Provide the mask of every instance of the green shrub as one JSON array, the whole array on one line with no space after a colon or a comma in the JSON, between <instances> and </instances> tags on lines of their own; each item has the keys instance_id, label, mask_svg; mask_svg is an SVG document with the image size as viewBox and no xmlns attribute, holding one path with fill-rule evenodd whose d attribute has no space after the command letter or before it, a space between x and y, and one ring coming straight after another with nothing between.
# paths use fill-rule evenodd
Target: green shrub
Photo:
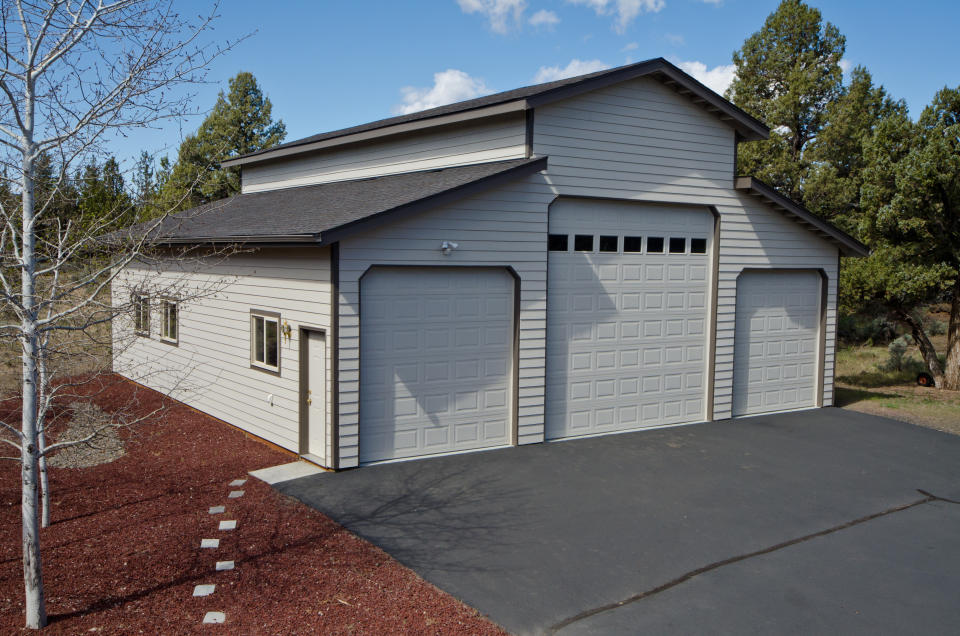
<instances>
[{"instance_id":1,"label":"green shrub","mask_svg":"<svg viewBox=\"0 0 960 636\"><path fill-rule=\"evenodd\" d=\"M937 336L945 334L947 331L947 324L942 321L934 319L930 319L925 328L928 336Z\"/></svg>"},{"instance_id":2,"label":"green shrub","mask_svg":"<svg viewBox=\"0 0 960 636\"><path fill-rule=\"evenodd\" d=\"M841 315L838 320L838 337L842 342L852 344L877 344L888 343L897 338L899 334L898 325L883 317L869 317L857 315Z\"/></svg>"},{"instance_id":3,"label":"green shrub","mask_svg":"<svg viewBox=\"0 0 960 636\"><path fill-rule=\"evenodd\" d=\"M892 341L888 346L888 358L881 368L885 371L893 371L900 372L905 370L906 363L908 362L907 351L912 343L912 339L909 335L904 335Z\"/></svg>"}]
</instances>

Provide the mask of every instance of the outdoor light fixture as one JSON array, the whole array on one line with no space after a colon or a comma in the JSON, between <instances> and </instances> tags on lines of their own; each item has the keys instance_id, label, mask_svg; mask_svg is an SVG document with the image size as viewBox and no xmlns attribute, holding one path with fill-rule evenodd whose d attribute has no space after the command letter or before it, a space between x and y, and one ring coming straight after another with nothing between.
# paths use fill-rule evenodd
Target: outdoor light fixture
<instances>
[{"instance_id":1,"label":"outdoor light fixture","mask_svg":"<svg viewBox=\"0 0 960 636\"><path fill-rule=\"evenodd\" d=\"M441 244L441 250L444 255L449 255L453 250L458 248L459 244L455 242L444 240Z\"/></svg>"}]
</instances>

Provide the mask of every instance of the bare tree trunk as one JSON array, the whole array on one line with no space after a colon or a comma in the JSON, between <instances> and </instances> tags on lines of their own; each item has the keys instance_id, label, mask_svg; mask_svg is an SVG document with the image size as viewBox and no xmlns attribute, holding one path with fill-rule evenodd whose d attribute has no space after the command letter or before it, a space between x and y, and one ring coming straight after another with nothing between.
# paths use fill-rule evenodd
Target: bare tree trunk
<instances>
[{"instance_id":1,"label":"bare tree trunk","mask_svg":"<svg viewBox=\"0 0 960 636\"><path fill-rule=\"evenodd\" d=\"M23 314L22 325L22 442L21 449L22 471L22 542L25 594L25 623L27 628L40 629L47 623L42 575L38 507L38 456L41 450L38 444L38 409L37 364L39 356L38 313L34 287L36 274L36 228L34 191L35 171L35 148L32 137L33 127L33 85L27 81L24 121L25 142L23 155L22 204L22 222L21 287Z\"/></svg>"},{"instance_id":2,"label":"bare tree trunk","mask_svg":"<svg viewBox=\"0 0 960 636\"><path fill-rule=\"evenodd\" d=\"M945 375L943 388L954 390L960 390L960 276L958 276L953 289L953 296L948 330L947 334L948 338Z\"/></svg>"},{"instance_id":3,"label":"bare tree trunk","mask_svg":"<svg viewBox=\"0 0 960 636\"><path fill-rule=\"evenodd\" d=\"M40 456L38 463L40 486L41 508L41 526L45 528L51 526L49 480L46 454ZM46 398L48 377L45 353L45 345L39 353L38 384L38 395L41 405ZM45 449L47 445L45 431L47 422L43 421L40 425L37 435L38 449Z\"/></svg>"},{"instance_id":4,"label":"bare tree trunk","mask_svg":"<svg viewBox=\"0 0 960 636\"><path fill-rule=\"evenodd\" d=\"M925 330L921 321L907 311L897 312L901 320L907 324L911 330L913 338L917 345L937 388L943 388L944 384L944 372L936 353L936 351L926 334Z\"/></svg>"}]
</instances>

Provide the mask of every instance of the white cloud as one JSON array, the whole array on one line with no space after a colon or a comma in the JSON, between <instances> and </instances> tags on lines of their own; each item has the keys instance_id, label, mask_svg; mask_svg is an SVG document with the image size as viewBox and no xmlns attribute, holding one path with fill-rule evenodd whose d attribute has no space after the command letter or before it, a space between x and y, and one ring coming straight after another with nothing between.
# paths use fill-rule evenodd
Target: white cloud
<instances>
[{"instance_id":1,"label":"white cloud","mask_svg":"<svg viewBox=\"0 0 960 636\"><path fill-rule=\"evenodd\" d=\"M633 20L643 12L659 12L665 5L665 0L567 0L573 4L589 6L599 15L606 16L616 16L614 30L618 33L622 34Z\"/></svg>"},{"instance_id":2,"label":"white cloud","mask_svg":"<svg viewBox=\"0 0 960 636\"><path fill-rule=\"evenodd\" d=\"M843 57L839 62L839 66L844 74L849 73L853 65L850 61Z\"/></svg>"},{"instance_id":3,"label":"white cloud","mask_svg":"<svg viewBox=\"0 0 960 636\"><path fill-rule=\"evenodd\" d=\"M424 87L420 88L411 86L401 88L402 103L394 106L393 112L397 114L407 114L477 97L493 92L485 85L482 79L475 78L460 70L454 69L450 69L434 74L434 85L428 88Z\"/></svg>"},{"instance_id":4,"label":"white cloud","mask_svg":"<svg viewBox=\"0 0 960 636\"><path fill-rule=\"evenodd\" d=\"M697 61L689 61L676 64L683 70L714 91L722 95L730 85L735 77L736 73L736 65L719 65L709 70L704 63Z\"/></svg>"},{"instance_id":5,"label":"white cloud","mask_svg":"<svg viewBox=\"0 0 960 636\"><path fill-rule=\"evenodd\" d=\"M526 0L457 0L458 4L463 12L469 14L478 13L487 16L491 30L500 34L505 34L522 23L523 15L526 8Z\"/></svg>"},{"instance_id":6,"label":"white cloud","mask_svg":"<svg viewBox=\"0 0 960 636\"><path fill-rule=\"evenodd\" d=\"M708 4L712 4L718 6L723 4L723 0L701 0L705 3Z\"/></svg>"},{"instance_id":7,"label":"white cloud","mask_svg":"<svg viewBox=\"0 0 960 636\"><path fill-rule=\"evenodd\" d=\"M685 44L685 39L682 35L670 33L665 33L664 38L670 43L677 46Z\"/></svg>"},{"instance_id":8,"label":"white cloud","mask_svg":"<svg viewBox=\"0 0 960 636\"><path fill-rule=\"evenodd\" d=\"M566 67L555 66L549 67L540 67L534 78L534 83L540 83L549 82L607 69L609 66L599 60L589 60L585 61L577 59L573 59L568 63Z\"/></svg>"},{"instance_id":9,"label":"white cloud","mask_svg":"<svg viewBox=\"0 0 960 636\"><path fill-rule=\"evenodd\" d=\"M541 9L532 15L529 20L529 24L535 27L552 28L561 21L559 17L555 12L549 10Z\"/></svg>"},{"instance_id":10,"label":"white cloud","mask_svg":"<svg viewBox=\"0 0 960 636\"><path fill-rule=\"evenodd\" d=\"M630 42L623 47L621 48L621 52L626 52L635 50L639 48L639 46L637 42Z\"/></svg>"}]
</instances>

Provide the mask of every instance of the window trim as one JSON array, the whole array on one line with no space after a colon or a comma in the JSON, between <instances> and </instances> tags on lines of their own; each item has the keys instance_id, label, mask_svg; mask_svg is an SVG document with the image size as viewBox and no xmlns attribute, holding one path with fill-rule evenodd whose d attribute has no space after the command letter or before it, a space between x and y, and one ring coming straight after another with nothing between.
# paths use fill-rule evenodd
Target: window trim
<instances>
[{"instance_id":1,"label":"window trim","mask_svg":"<svg viewBox=\"0 0 960 636\"><path fill-rule=\"evenodd\" d=\"M133 321L133 330L135 335L146 337L150 337L151 317L151 308L149 295L136 293L131 293L134 312ZM138 329L138 322L141 323Z\"/></svg>"},{"instance_id":2,"label":"window trim","mask_svg":"<svg viewBox=\"0 0 960 636\"><path fill-rule=\"evenodd\" d=\"M249 314L249 360L250 368L273 375L280 376L281 364L281 314L277 312L250 308ZM265 326L267 321L275 322L277 327L277 363L276 367L270 365L256 360L255 353L255 318L259 318L264 319ZM264 342L264 357L266 360L266 342ZM264 337L266 340L266 328L264 331Z\"/></svg>"},{"instance_id":3,"label":"window trim","mask_svg":"<svg viewBox=\"0 0 960 636\"><path fill-rule=\"evenodd\" d=\"M180 326L180 313L179 308L180 300L174 297L162 297L160 300L161 310L160 341L171 345L178 346L179 342ZM167 324L167 309L168 305L172 305L176 307L176 335L172 338L168 336L166 332Z\"/></svg>"}]
</instances>

